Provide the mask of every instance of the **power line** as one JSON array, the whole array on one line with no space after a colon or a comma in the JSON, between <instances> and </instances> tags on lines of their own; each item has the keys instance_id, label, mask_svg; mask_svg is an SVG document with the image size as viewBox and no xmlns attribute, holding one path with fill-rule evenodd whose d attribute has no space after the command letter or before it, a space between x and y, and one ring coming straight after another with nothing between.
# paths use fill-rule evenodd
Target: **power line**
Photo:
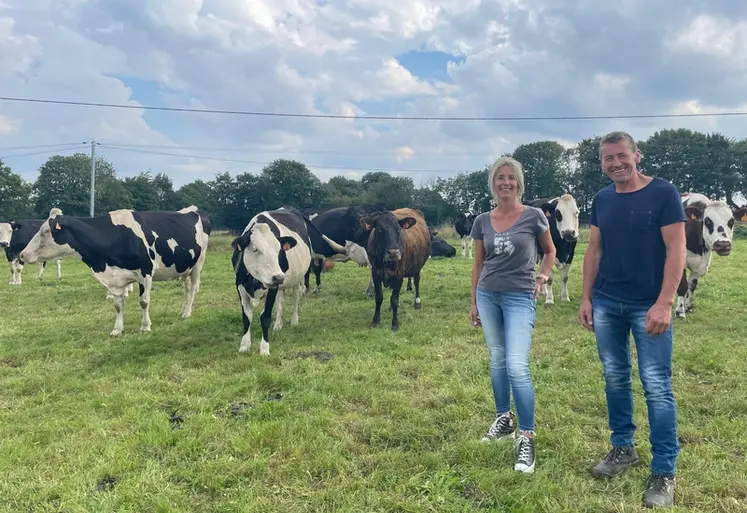
<instances>
[{"instance_id":1,"label":"power line","mask_svg":"<svg viewBox=\"0 0 747 513\"><path fill-rule=\"evenodd\" d=\"M203 156L174 153L143 150L113 146L100 143L98 147L122 151L137 153L180 157L185 158L214 161L259 165L265 166L271 164L271 162L266 162ZM305 166L309 168L346 170L353 171L375 171L398 172L425 173L451 173L459 171L454 169L397 169L389 167L367 168L344 166L339 166L319 165L304 163Z\"/></svg>"},{"instance_id":2,"label":"power line","mask_svg":"<svg viewBox=\"0 0 747 513\"><path fill-rule=\"evenodd\" d=\"M4 147L0 148L0 151L9 151L30 149L49 148L53 147L66 146L71 146L83 144L86 144L86 142L74 142L70 143L58 143L52 144L34 145L20 146L8 147Z\"/></svg>"},{"instance_id":3,"label":"power line","mask_svg":"<svg viewBox=\"0 0 747 513\"><path fill-rule=\"evenodd\" d=\"M136 105L56 100L33 98L9 97L0 97L0 100L37 103L66 105L148 110L180 112L275 117L333 119L384 120L459 121L557 121L580 120L647 119L726 116L742 116L747 115L747 111L736 111L713 113L646 114L621 115L575 116L528 116L468 117L443 117L389 116L365 116L321 114L281 113L250 111L188 108Z\"/></svg>"},{"instance_id":4,"label":"power line","mask_svg":"<svg viewBox=\"0 0 747 513\"><path fill-rule=\"evenodd\" d=\"M60 148L48 150L33 152L0 156L0 160L6 160L10 158L18 157L22 157L46 154L74 150L79 149L75 147L67 147L65 148Z\"/></svg>"}]
</instances>

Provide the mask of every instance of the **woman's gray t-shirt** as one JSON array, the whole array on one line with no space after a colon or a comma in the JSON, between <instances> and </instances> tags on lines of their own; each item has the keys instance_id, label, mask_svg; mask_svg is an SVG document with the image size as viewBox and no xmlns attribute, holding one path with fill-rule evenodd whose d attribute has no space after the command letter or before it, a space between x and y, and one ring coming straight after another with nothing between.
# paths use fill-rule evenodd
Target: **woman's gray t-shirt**
<instances>
[{"instance_id":1,"label":"woman's gray t-shirt","mask_svg":"<svg viewBox=\"0 0 747 513\"><path fill-rule=\"evenodd\" d=\"M518 220L504 232L495 232L490 221L490 212L485 212L478 215L473 224L471 238L483 240L485 251L484 263L477 286L482 289L493 291L534 291L536 283L535 267L537 260L537 238L550 227L548 221L541 209L526 205Z\"/></svg>"}]
</instances>

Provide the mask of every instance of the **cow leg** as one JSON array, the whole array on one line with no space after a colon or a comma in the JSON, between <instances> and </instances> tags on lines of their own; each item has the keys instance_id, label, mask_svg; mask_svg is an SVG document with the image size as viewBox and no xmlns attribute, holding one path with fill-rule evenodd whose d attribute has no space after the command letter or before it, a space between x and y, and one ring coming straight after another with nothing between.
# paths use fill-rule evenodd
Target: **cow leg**
<instances>
[{"instance_id":1,"label":"cow leg","mask_svg":"<svg viewBox=\"0 0 747 513\"><path fill-rule=\"evenodd\" d=\"M396 333L399 329L398 309L399 303L399 297L402 285L402 279L395 279L390 285L392 290L390 299L390 303L392 312L392 331Z\"/></svg>"},{"instance_id":2,"label":"cow leg","mask_svg":"<svg viewBox=\"0 0 747 513\"><path fill-rule=\"evenodd\" d=\"M293 288L293 303L291 319L290 323L293 326L297 325L299 321L299 304L301 293L301 287L302 286L298 285Z\"/></svg>"},{"instance_id":3,"label":"cow leg","mask_svg":"<svg viewBox=\"0 0 747 513\"><path fill-rule=\"evenodd\" d=\"M420 310L422 306L420 296L420 292L419 288L420 284L420 273L418 272L414 278L415 291L414 308ZM408 279L408 285L409 283L409 277Z\"/></svg>"},{"instance_id":4,"label":"cow leg","mask_svg":"<svg viewBox=\"0 0 747 513\"><path fill-rule=\"evenodd\" d=\"M251 297L243 285L237 285L237 289L242 309L242 316L244 331L240 345L239 352L247 352L251 346L251 334L250 329L253 312L253 302Z\"/></svg>"},{"instance_id":5,"label":"cow leg","mask_svg":"<svg viewBox=\"0 0 747 513\"><path fill-rule=\"evenodd\" d=\"M375 311L373 319L370 326L375 327L380 324L381 312L381 307L383 300L383 295L382 284L381 279L377 276L372 276L373 283L375 296Z\"/></svg>"},{"instance_id":6,"label":"cow leg","mask_svg":"<svg viewBox=\"0 0 747 513\"><path fill-rule=\"evenodd\" d=\"M276 300L274 301L277 305L276 315L275 322L273 329L274 331L278 331L282 329L284 324L284 318L283 320L284 312L284 291L281 289L277 289L276 296ZM267 309L264 310L267 311Z\"/></svg>"},{"instance_id":7,"label":"cow leg","mask_svg":"<svg viewBox=\"0 0 747 513\"><path fill-rule=\"evenodd\" d=\"M187 308L188 299L191 288L191 284L192 280L190 275L188 275L183 278L183 289L184 289L182 306L180 312L180 316L183 320L186 318L184 314L186 312Z\"/></svg>"},{"instance_id":8,"label":"cow leg","mask_svg":"<svg viewBox=\"0 0 747 513\"><path fill-rule=\"evenodd\" d=\"M682 275L680 282L677 289L677 305L675 311L675 317L684 319L686 316L685 297L688 292L689 288L687 278L687 269L684 269Z\"/></svg>"},{"instance_id":9,"label":"cow leg","mask_svg":"<svg viewBox=\"0 0 747 513\"><path fill-rule=\"evenodd\" d=\"M365 295L370 297L374 295L375 289L373 278L371 278L367 287L365 291Z\"/></svg>"},{"instance_id":10,"label":"cow leg","mask_svg":"<svg viewBox=\"0 0 747 513\"><path fill-rule=\"evenodd\" d=\"M45 262L39 262L38 265L37 280L41 280L47 264L46 260Z\"/></svg>"},{"instance_id":11,"label":"cow leg","mask_svg":"<svg viewBox=\"0 0 747 513\"><path fill-rule=\"evenodd\" d=\"M22 285L22 276L24 265L20 263L18 258L11 263L11 284L16 285Z\"/></svg>"},{"instance_id":12,"label":"cow leg","mask_svg":"<svg viewBox=\"0 0 747 513\"><path fill-rule=\"evenodd\" d=\"M410 277L408 277L406 290L409 292L412 291L412 278Z\"/></svg>"},{"instance_id":13,"label":"cow leg","mask_svg":"<svg viewBox=\"0 0 747 513\"><path fill-rule=\"evenodd\" d=\"M322 285L321 284L321 274L323 267L324 261L320 260L314 263L314 270L316 282L316 286L313 293L318 293L321 289Z\"/></svg>"},{"instance_id":14,"label":"cow leg","mask_svg":"<svg viewBox=\"0 0 747 513\"><path fill-rule=\"evenodd\" d=\"M119 295L113 295L113 303L115 311L115 322L113 330L110 332L110 336L118 336L122 333L123 329L124 321L124 298L121 294Z\"/></svg>"},{"instance_id":15,"label":"cow leg","mask_svg":"<svg viewBox=\"0 0 747 513\"><path fill-rule=\"evenodd\" d=\"M469 252L469 258L472 259L473 257L473 241L472 237L468 236L467 239L468 248Z\"/></svg>"},{"instance_id":16,"label":"cow leg","mask_svg":"<svg viewBox=\"0 0 747 513\"><path fill-rule=\"evenodd\" d=\"M268 291L265 303L265 308L260 318L262 329L262 340L260 344L260 355L269 355L269 329L273 306L276 301L276 296L283 293L275 288Z\"/></svg>"},{"instance_id":17,"label":"cow leg","mask_svg":"<svg viewBox=\"0 0 747 513\"><path fill-rule=\"evenodd\" d=\"M16 267L15 260L9 262L10 270L10 276L8 284L12 285L16 284L15 283Z\"/></svg>"},{"instance_id":18,"label":"cow leg","mask_svg":"<svg viewBox=\"0 0 747 513\"><path fill-rule=\"evenodd\" d=\"M549 305L554 304L554 296L552 287L554 278L554 271L552 267L548 275L548 279L544 287L545 291L546 297L545 303Z\"/></svg>"},{"instance_id":19,"label":"cow leg","mask_svg":"<svg viewBox=\"0 0 747 513\"><path fill-rule=\"evenodd\" d=\"M466 236L462 236L461 240L462 258L465 258L466 256Z\"/></svg>"},{"instance_id":20,"label":"cow leg","mask_svg":"<svg viewBox=\"0 0 747 513\"><path fill-rule=\"evenodd\" d=\"M57 259L56 262L57 274L57 278L58 280L61 279L61 259Z\"/></svg>"},{"instance_id":21,"label":"cow leg","mask_svg":"<svg viewBox=\"0 0 747 513\"><path fill-rule=\"evenodd\" d=\"M152 287L152 276L144 276L144 283L139 284L139 304L142 310L142 318L140 332L151 332L151 321L149 313L150 294Z\"/></svg>"},{"instance_id":22,"label":"cow leg","mask_svg":"<svg viewBox=\"0 0 747 513\"><path fill-rule=\"evenodd\" d=\"M692 274L688 284L688 292L685 299L685 306L686 312L692 312L693 308L694 293L699 281L697 277L692 277Z\"/></svg>"},{"instance_id":23,"label":"cow leg","mask_svg":"<svg viewBox=\"0 0 747 513\"><path fill-rule=\"evenodd\" d=\"M311 262L304 276L304 289L302 293L305 295L308 291L310 287L309 281L310 279L310 274L313 267L313 262Z\"/></svg>"},{"instance_id":24,"label":"cow leg","mask_svg":"<svg viewBox=\"0 0 747 513\"><path fill-rule=\"evenodd\" d=\"M570 301L568 289L568 283L569 275L571 264L561 264L559 267L559 272L561 280L561 301Z\"/></svg>"}]
</instances>

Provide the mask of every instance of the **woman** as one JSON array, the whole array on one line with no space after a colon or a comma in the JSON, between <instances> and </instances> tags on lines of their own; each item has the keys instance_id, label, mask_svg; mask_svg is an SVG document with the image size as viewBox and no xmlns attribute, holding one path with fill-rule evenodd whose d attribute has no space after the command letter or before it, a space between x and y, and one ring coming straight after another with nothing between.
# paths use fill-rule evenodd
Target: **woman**
<instances>
[{"instance_id":1,"label":"woman","mask_svg":"<svg viewBox=\"0 0 747 513\"><path fill-rule=\"evenodd\" d=\"M520 433L515 445L515 470L530 473L534 471L535 463L534 438L534 416L535 402L534 389L529 372L529 355L536 311L536 300L551 271L556 252L550 233L548 220L541 209L523 205L521 201L524 190L524 178L522 164L509 157L496 160L489 172L488 185L497 207L480 215L474 221L471 233L475 243L475 252L472 279L470 319L474 326L482 326L490 357L490 374L497 416L482 440L489 441L514 437L515 423L510 407L510 391L513 391ZM535 276L538 241L545 252L539 273Z\"/></svg>"}]
</instances>

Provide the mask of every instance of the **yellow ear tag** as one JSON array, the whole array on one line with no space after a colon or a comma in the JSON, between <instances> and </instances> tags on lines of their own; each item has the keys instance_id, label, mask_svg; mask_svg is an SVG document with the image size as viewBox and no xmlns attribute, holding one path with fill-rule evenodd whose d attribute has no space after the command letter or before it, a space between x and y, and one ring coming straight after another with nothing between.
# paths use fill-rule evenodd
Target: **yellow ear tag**
<instances>
[{"instance_id":1,"label":"yellow ear tag","mask_svg":"<svg viewBox=\"0 0 747 513\"><path fill-rule=\"evenodd\" d=\"M549 218L553 216L552 215L550 212L545 211L546 218L547 217Z\"/></svg>"},{"instance_id":2,"label":"yellow ear tag","mask_svg":"<svg viewBox=\"0 0 747 513\"><path fill-rule=\"evenodd\" d=\"M693 214L690 215L691 219L695 220L697 219L695 215Z\"/></svg>"},{"instance_id":3,"label":"yellow ear tag","mask_svg":"<svg viewBox=\"0 0 747 513\"><path fill-rule=\"evenodd\" d=\"M282 247L284 251L288 251L290 248L290 244L288 243L284 243Z\"/></svg>"},{"instance_id":4,"label":"yellow ear tag","mask_svg":"<svg viewBox=\"0 0 747 513\"><path fill-rule=\"evenodd\" d=\"M739 219L743 222L747 222L747 214L745 214Z\"/></svg>"},{"instance_id":5,"label":"yellow ear tag","mask_svg":"<svg viewBox=\"0 0 747 513\"><path fill-rule=\"evenodd\" d=\"M56 223L55 228L57 230L61 230L61 228L59 224L60 223Z\"/></svg>"}]
</instances>

